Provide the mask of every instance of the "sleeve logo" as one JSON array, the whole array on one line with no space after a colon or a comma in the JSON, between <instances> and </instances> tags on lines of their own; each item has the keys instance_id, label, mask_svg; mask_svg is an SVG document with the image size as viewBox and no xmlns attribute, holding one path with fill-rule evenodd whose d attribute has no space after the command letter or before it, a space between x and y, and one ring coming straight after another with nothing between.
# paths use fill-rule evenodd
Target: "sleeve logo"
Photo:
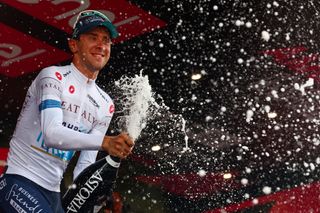
<instances>
[{"instance_id":1,"label":"sleeve logo","mask_svg":"<svg viewBox=\"0 0 320 213\"><path fill-rule=\"evenodd\" d=\"M55 73L55 74L58 80L62 80L62 75L58 72Z\"/></svg>"}]
</instances>

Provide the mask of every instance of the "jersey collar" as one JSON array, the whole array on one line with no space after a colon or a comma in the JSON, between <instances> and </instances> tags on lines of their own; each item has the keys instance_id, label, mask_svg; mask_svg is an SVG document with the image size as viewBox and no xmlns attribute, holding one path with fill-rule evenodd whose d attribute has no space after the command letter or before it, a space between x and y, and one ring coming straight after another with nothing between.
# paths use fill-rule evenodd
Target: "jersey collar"
<instances>
[{"instance_id":1,"label":"jersey collar","mask_svg":"<svg viewBox=\"0 0 320 213\"><path fill-rule=\"evenodd\" d=\"M84 74L79 71L73 63L71 63L72 70L77 80L81 83L89 84L91 84L89 85L94 84L96 79L90 79L84 75Z\"/></svg>"}]
</instances>

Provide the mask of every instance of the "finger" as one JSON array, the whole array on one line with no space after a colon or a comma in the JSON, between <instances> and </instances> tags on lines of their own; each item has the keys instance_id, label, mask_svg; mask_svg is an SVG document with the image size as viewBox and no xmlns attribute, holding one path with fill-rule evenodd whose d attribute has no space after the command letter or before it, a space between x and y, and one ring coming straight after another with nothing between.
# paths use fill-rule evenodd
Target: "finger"
<instances>
[{"instance_id":1,"label":"finger","mask_svg":"<svg viewBox=\"0 0 320 213\"><path fill-rule=\"evenodd\" d=\"M134 142L131 140L126 140L125 142L128 147L133 147L134 146Z\"/></svg>"},{"instance_id":2,"label":"finger","mask_svg":"<svg viewBox=\"0 0 320 213\"><path fill-rule=\"evenodd\" d=\"M132 147L134 146L134 142L130 136L126 133L121 133L120 135L124 140L127 146Z\"/></svg>"},{"instance_id":3,"label":"finger","mask_svg":"<svg viewBox=\"0 0 320 213\"><path fill-rule=\"evenodd\" d=\"M119 153L119 154L118 158L119 157L122 159L126 158L128 156L124 153L123 152Z\"/></svg>"},{"instance_id":4,"label":"finger","mask_svg":"<svg viewBox=\"0 0 320 213\"><path fill-rule=\"evenodd\" d=\"M122 150L122 145L120 144L115 144L115 146L114 147L116 151L121 152Z\"/></svg>"},{"instance_id":5,"label":"finger","mask_svg":"<svg viewBox=\"0 0 320 213\"><path fill-rule=\"evenodd\" d=\"M123 152L127 155L131 154L131 149L126 147L123 147Z\"/></svg>"},{"instance_id":6,"label":"finger","mask_svg":"<svg viewBox=\"0 0 320 213\"><path fill-rule=\"evenodd\" d=\"M126 137L125 144L129 147L133 147L134 146L134 142L129 136L127 139Z\"/></svg>"}]
</instances>

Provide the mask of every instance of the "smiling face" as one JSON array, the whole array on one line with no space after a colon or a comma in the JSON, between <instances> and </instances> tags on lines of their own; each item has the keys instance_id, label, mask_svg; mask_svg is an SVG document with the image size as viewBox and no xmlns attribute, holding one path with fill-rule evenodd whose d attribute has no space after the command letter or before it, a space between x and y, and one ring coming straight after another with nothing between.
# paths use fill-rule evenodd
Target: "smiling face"
<instances>
[{"instance_id":1,"label":"smiling face","mask_svg":"<svg viewBox=\"0 0 320 213\"><path fill-rule=\"evenodd\" d=\"M101 69L105 66L108 61L110 57L111 45L111 41L109 32L103 27L97 27L89 31L80 35L79 39L69 39L69 45L70 49L74 55L73 60L74 65L86 76L91 79L95 79Z\"/></svg>"}]
</instances>

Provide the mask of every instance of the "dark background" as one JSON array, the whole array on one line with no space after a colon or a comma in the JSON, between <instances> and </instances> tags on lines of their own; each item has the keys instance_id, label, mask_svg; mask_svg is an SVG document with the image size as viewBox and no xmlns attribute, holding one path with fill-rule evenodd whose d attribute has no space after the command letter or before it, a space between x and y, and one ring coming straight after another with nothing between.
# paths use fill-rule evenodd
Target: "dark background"
<instances>
[{"instance_id":1,"label":"dark background","mask_svg":"<svg viewBox=\"0 0 320 213\"><path fill-rule=\"evenodd\" d=\"M315 1L224 1L166 1L146 1L134 0L130 2L166 22L167 26L114 45L110 62L100 74L98 84L112 95L111 84L123 75L133 76L143 70L143 74L149 76L149 81L157 97L161 96L164 102L170 109L162 115L181 115L185 119L190 151L181 152L185 145L183 132L169 119L165 119L167 126L157 127L158 118L151 121L137 141L133 156L123 162L119 173L118 190L123 196L125 203L132 212L200 212L245 200L248 193L250 199L264 194L263 187L271 187L273 192L319 181L319 112L318 69L319 14L320 4ZM2 104L0 119L1 147L7 147L9 139L13 132L27 89L37 72L16 78L0 76L0 100ZM11 25L22 32L26 31L25 25L31 26L37 38L68 52L64 35L56 28L43 34L42 29L52 29L44 23L18 10L0 2L2 13L0 22ZM296 54L286 53L287 58L280 60L264 51L305 46L305 51ZM311 75L314 80L313 86L306 88L306 95L296 89L295 85L303 85ZM216 178L215 174L229 173L233 175L230 181ZM151 147L158 144L168 144L157 152L151 151ZM266 110L266 105L278 115L274 118L269 118ZM200 80L191 80L191 75L200 72L204 75ZM268 41L262 38L261 31L268 31L271 36ZM207 180L197 176L200 170L207 171ZM248 110L252 110L254 113L251 122L246 121ZM241 183L243 179L248 180L248 185ZM61 65L69 62L62 60Z\"/></svg>"}]
</instances>

